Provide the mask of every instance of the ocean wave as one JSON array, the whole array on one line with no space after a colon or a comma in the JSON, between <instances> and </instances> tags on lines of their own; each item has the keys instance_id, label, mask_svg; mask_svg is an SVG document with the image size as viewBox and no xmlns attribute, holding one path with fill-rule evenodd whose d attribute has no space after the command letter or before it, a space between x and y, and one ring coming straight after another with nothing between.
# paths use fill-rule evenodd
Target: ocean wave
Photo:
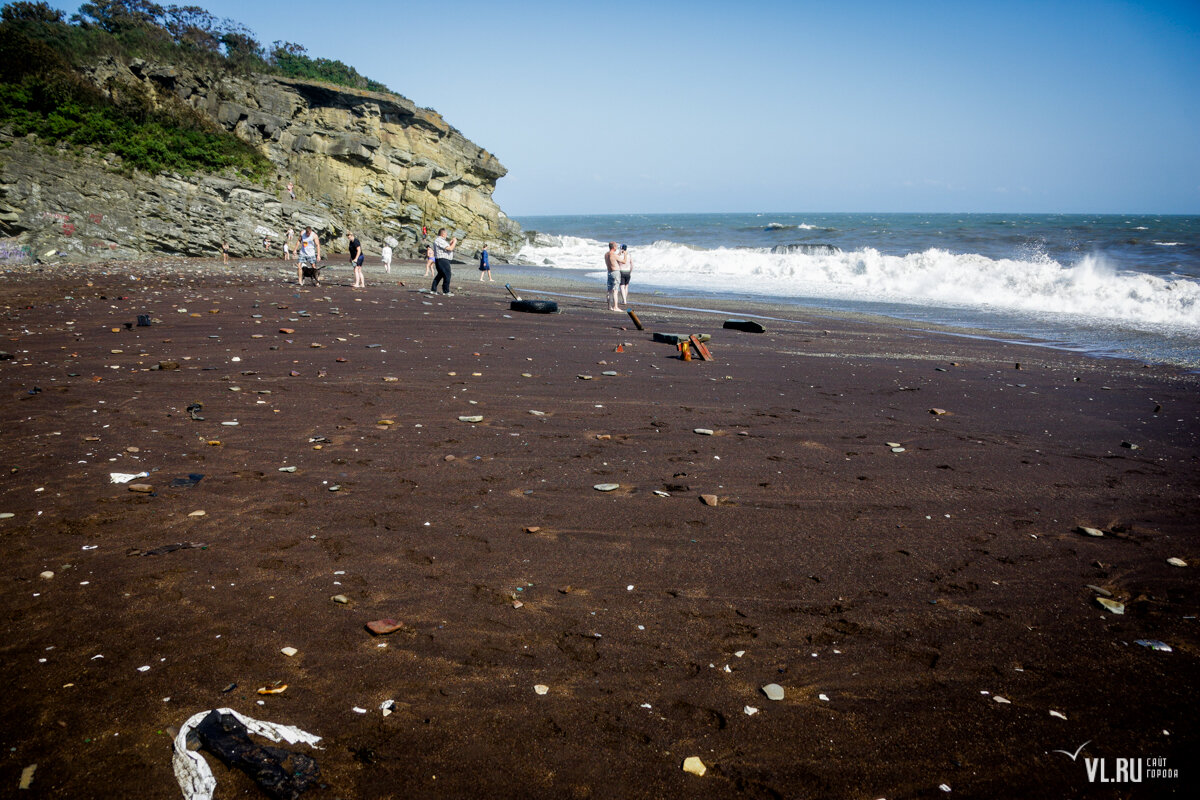
<instances>
[{"instance_id":1,"label":"ocean wave","mask_svg":"<svg viewBox=\"0 0 1200 800\"><path fill-rule=\"evenodd\" d=\"M1153 244L1158 246L1169 247L1181 246L1184 243L1178 242L1164 242L1154 241Z\"/></svg>"},{"instance_id":2,"label":"ocean wave","mask_svg":"<svg viewBox=\"0 0 1200 800\"><path fill-rule=\"evenodd\" d=\"M1110 322L1138 330L1181 329L1191 335L1200 334L1200 282L1188 278L1166 277L1118 270L1101 254L1091 254L1067 265L1041 254L1029 253L1018 259L995 259L975 254L957 254L936 248L904 255L888 255L871 248L842 252L773 252L768 248L722 248L707 250L661 241L631 248L637 283L647 286L774 297L821 298L1041 314L1074 315L1082 322ZM552 244L539 237L519 252L518 261L572 269L603 270L604 243L565 235Z\"/></svg>"}]
</instances>

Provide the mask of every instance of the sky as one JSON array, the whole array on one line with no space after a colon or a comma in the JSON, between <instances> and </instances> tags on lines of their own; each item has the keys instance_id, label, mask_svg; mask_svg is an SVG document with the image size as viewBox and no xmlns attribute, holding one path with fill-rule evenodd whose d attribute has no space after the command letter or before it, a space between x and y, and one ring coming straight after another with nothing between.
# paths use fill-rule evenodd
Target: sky
<instances>
[{"instance_id":1,"label":"sky","mask_svg":"<svg viewBox=\"0 0 1200 800\"><path fill-rule=\"evenodd\" d=\"M639 2L448 1L422 5L368 0L266 2L187 0L245 25L266 45L278 40L302 43L311 56L341 60L422 106L433 108L471 140L495 154L508 169L493 197L509 215L787 211L852 212L1200 213L1200 2L939 2L643 0ZM50 3L73 14L80 3Z\"/></svg>"}]
</instances>

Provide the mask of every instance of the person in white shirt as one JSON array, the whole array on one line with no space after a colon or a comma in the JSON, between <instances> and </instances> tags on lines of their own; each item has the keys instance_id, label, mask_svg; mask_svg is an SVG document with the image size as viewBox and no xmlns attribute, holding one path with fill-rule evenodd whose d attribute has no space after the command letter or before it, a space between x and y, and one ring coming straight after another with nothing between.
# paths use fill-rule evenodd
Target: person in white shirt
<instances>
[{"instance_id":1,"label":"person in white shirt","mask_svg":"<svg viewBox=\"0 0 1200 800\"><path fill-rule=\"evenodd\" d=\"M433 246L437 272L430 291L435 295L440 281L443 287L443 294L450 295L451 263L453 252L458 242L456 237L447 241L445 237L446 229L440 228Z\"/></svg>"},{"instance_id":2,"label":"person in white shirt","mask_svg":"<svg viewBox=\"0 0 1200 800\"><path fill-rule=\"evenodd\" d=\"M390 274L390 267L392 259L392 248L385 243L381 250L381 259L386 273Z\"/></svg>"}]
</instances>

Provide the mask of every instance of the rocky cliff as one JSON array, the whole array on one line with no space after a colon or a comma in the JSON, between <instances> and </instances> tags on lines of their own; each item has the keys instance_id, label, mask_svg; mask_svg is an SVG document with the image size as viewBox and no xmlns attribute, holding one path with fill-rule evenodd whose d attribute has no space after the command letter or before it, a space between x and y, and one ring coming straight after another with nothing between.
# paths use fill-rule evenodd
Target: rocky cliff
<instances>
[{"instance_id":1,"label":"rocky cliff","mask_svg":"<svg viewBox=\"0 0 1200 800\"><path fill-rule=\"evenodd\" d=\"M278 172L267 186L214 175L123 175L111 156L44 146L32 138L15 139L0 131L0 235L0 262L35 257L44 261L126 259L157 255L214 256L226 240L234 256L262 255L264 237L270 239L277 255L285 232L311 223L328 252L345 252L347 232L355 232L372 255L387 241L402 256L412 256L426 226L431 237L440 226L458 234L461 254L467 258L486 243L496 258L516 251L520 230L491 199L496 181L507 172L496 158L464 137L433 111L419 108L403 97L267 75L209 75L134 59L128 64L109 58L89 69L89 77L99 86L139 85L155 98L174 95L263 152ZM290 180L296 188L294 201L285 187Z\"/></svg>"}]
</instances>

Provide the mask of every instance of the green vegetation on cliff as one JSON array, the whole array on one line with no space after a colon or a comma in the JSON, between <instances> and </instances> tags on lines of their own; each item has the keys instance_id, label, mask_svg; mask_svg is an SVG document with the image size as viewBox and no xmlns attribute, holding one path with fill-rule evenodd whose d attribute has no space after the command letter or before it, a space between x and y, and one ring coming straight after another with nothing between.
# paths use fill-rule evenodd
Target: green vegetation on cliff
<instances>
[{"instance_id":1,"label":"green vegetation on cliff","mask_svg":"<svg viewBox=\"0 0 1200 800\"><path fill-rule=\"evenodd\" d=\"M0 125L20 136L35 134L49 142L86 146L120 156L123 169L151 172L218 172L231 169L256 180L267 177L273 167L260 152L172 96L152 98L140 87L112 81L100 88L80 74L80 69L112 56L127 63L136 58L146 58L206 71L260 72L328 82L378 92L390 91L341 62L309 57L301 45L275 41L269 54L244 26L229 20L219 20L199 6L161 6L147 0L98 0L82 4L70 20L44 2L11 2L0 8Z\"/></svg>"}]
</instances>

